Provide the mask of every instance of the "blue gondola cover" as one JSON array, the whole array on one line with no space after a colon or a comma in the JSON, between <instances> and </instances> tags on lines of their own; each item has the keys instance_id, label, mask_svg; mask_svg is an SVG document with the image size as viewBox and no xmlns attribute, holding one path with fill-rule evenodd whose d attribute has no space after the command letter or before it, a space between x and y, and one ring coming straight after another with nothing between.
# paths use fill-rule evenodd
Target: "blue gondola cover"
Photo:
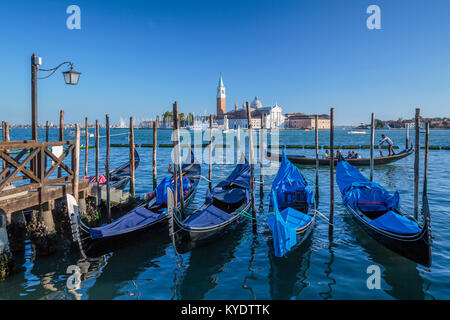
<instances>
[{"instance_id":1,"label":"blue gondola cover","mask_svg":"<svg viewBox=\"0 0 450 320\"><path fill-rule=\"evenodd\" d=\"M94 228L90 228L89 231L92 239L98 239L118 235L141 228L159 219L166 214L165 212L158 214L146 209L143 207L139 207L134 210L109 224L100 227Z\"/></svg>"},{"instance_id":2,"label":"blue gondola cover","mask_svg":"<svg viewBox=\"0 0 450 320\"><path fill-rule=\"evenodd\" d=\"M306 225L311 221L312 217L292 208L288 207L281 212L279 212L275 192L271 191L271 197L276 215L268 217L267 222L272 232L274 251L276 257L282 257L291 250L291 248L295 246L297 242L296 230Z\"/></svg>"},{"instance_id":3,"label":"blue gondola cover","mask_svg":"<svg viewBox=\"0 0 450 320\"><path fill-rule=\"evenodd\" d=\"M170 187L173 192L174 192L175 187L174 180L173 178L165 177L157 187L156 190L156 201L157 203L162 204L167 202L167 187ZM183 190L184 192L189 191L190 187L191 187L189 179L183 176Z\"/></svg>"},{"instance_id":4,"label":"blue gondola cover","mask_svg":"<svg viewBox=\"0 0 450 320\"><path fill-rule=\"evenodd\" d=\"M279 208L285 208L289 206L285 201L285 194L290 193L294 193L299 191L305 193L305 199L308 204L314 204L314 193L309 186L305 180L299 169L288 160L284 150L284 148L282 154L282 159L280 167L276 177L272 184L272 189L275 193ZM271 197L270 202L270 206L273 207L273 202Z\"/></svg>"}]
</instances>

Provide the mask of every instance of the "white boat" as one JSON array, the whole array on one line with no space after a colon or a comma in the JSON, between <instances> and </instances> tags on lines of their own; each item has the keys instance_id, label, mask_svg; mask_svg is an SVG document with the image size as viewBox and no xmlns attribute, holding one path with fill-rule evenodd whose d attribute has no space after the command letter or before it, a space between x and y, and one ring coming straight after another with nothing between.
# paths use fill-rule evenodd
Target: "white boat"
<instances>
[{"instance_id":1,"label":"white boat","mask_svg":"<svg viewBox=\"0 0 450 320\"><path fill-rule=\"evenodd\" d=\"M361 130L352 130L348 131L348 134L367 134L367 131Z\"/></svg>"}]
</instances>

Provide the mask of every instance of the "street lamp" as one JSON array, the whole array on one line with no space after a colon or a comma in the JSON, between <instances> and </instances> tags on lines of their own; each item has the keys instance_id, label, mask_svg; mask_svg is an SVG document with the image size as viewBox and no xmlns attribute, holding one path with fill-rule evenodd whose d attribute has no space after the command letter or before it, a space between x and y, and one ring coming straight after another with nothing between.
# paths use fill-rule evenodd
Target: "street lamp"
<instances>
[{"instance_id":1,"label":"street lamp","mask_svg":"<svg viewBox=\"0 0 450 320\"><path fill-rule=\"evenodd\" d=\"M68 61L60 64L54 68L48 69L40 69L39 67L42 63L42 59L34 54L31 57L31 90L32 124L32 139L37 142L38 138L37 111L37 80L49 78L51 76L63 65L70 65L70 70L63 72L64 79L66 84L71 85L77 85L80 77L81 73L73 70L73 63ZM51 72L47 75L39 78L37 76L38 71L47 72Z\"/></svg>"}]
</instances>

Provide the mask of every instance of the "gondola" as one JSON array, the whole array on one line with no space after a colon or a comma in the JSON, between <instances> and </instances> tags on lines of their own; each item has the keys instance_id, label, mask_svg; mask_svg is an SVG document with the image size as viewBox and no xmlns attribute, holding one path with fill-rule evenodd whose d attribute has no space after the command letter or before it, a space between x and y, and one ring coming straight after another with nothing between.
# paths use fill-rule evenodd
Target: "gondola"
<instances>
[{"instance_id":1,"label":"gondola","mask_svg":"<svg viewBox=\"0 0 450 320\"><path fill-rule=\"evenodd\" d=\"M229 176L214 187L211 191L207 190L206 200L204 204L183 221L175 211L172 215L173 227L173 241L176 248L179 253L185 253L199 246L204 245L220 237L234 229L241 223L246 220L241 213L247 211L251 207L250 192L250 165L246 159L244 163L238 164Z\"/></svg>"},{"instance_id":2,"label":"gondola","mask_svg":"<svg viewBox=\"0 0 450 320\"><path fill-rule=\"evenodd\" d=\"M110 187L115 189L122 190L124 189L131 179L131 167L130 162L127 162L114 169L110 171ZM137 170L140 162L140 158L138 153L135 148L134 154L135 170ZM82 177L85 178L89 178L90 182L92 182L96 187L96 181L95 176L91 177ZM98 184L100 187L106 189L106 182Z\"/></svg>"},{"instance_id":3,"label":"gondola","mask_svg":"<svg viewBox=\"0 0 450 320\"><path fill-rule=\"evenodd\" d=\"M383 165L395 162L408 156L412 154L414 149L412 145L408 150L404 150L394 155L388 156L382 156L374 158L374 165ZM297 155L288 155L287 157L295 166L302 165L316 165L316 158L309 158L305 156ZM370 166L370 158L361 158L357 159L346 159L351 165L356 166ZM330 159L323 158L319 158L319 166L330 166ZM265 157L269 160L277 159L277 154L273 154L268 151ZM337 165L339 159L335 158L334 160L334 164ZM282 158L282 155L278 155L280 162Z\"/></svg>"},{"instance_id":4,"label":"gondola","mask_svg":"<svg viewBox=\"0 0 450 320\"><path fill-rule=\"evenodd\" d=\"M300 170L289 161L283 148L281 164L277 175L272 184L269 210L276 214L267 218L267 223L272 231L273 245L275 256L280 257L285 256L290 251L301 244L310 234L315 221L316 215L314 193L307 183Z\"/></svg>"},{"instance_id":5,"label":"gondola","mask_svg":"<svg viewBox=\"0 0 450 320\"><path fill-rule=\"evenodd\" d=\"M109 252L122 245L128 241L139 237L143 234L147 234L152 231L167 229L168 216L167 204L163 194L158 193L168 185L173 184L173 177L162 180L155 192L145 201L123 216L108 224L95 228L88 228L77 216L74 222L77 228L81 250L88 256L96 256ZM185 192L184 201L187 207L194 197L201 175L201 165L195 160L194 155L191 150L187 160L182 164L183 178L183 183L190 187L184 189ZM177 208L181 208L181 203L178 199Z\"/></svg>"},{"instance_id":6,"label":"gondola","mask_svg":"<svg viewBox=\"0 0 450 320\"><path fill-rule=\"evenodd\" d=\"M360 172L341 157L340 156L336 171L336 180L342 195L342 200L348 211L359 226L374 239L387 248L415 262L428 267L431 267L431 249L430 222L428 209L424 210L424 222L421 227L417 220L403 211L399 205L399 193L397 192L393 195L389 194L382 186L375 182L371 182L363 176Z\"/></svg>"}]
</instances>

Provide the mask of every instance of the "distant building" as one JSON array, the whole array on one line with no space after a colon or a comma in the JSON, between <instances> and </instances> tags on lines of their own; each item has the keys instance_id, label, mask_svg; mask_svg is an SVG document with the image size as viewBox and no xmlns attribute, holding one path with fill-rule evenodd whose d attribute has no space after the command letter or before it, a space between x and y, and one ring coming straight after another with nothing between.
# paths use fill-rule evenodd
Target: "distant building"
<instances>
[{"instance_id":1,"label":"distant building","mask_svg":"<svg viewBox=\"0 0 450 320\"><path fill-rule=\"evenodd\" d=\"M293 113L285 115L285 128L310 129L315 129L316 127L315 119L315 115L307 115L303 113ZM319 115L318 119L318 123L317 125L318 129L330 129L330 119L328 115Z\"/></svg>"},{"instance_id":2,"label":"distant building","mask_svg":"<svg viewBox=\"0 0 450 320\"><path fill-rule=\"evenodd\" d=\"M221 72L220 74L219 81L217 89L217 101L216 99L217 105L217 118L222 120L226 112L226 100L225 87L223 83L222 74Z\"/></svg>"},{"instance_id":3,"label":"distant building","mask_svg":"<svg viewBox=\"0 0 450 320\"><path fill-rule=\"evenodd\" d=\"M258 97L254 97L256 98L251 102L250 107L252 126L254 128L261 128L261 116L263 116L263 122L264 128L279 128L284 125L284 117L282 114L282 108L278 105L271 107L264 107ZM228 124L229 128L233 129L237 129L239 127L243 128L247 128L247 115L245 103L240 109L235 105L234 111L229 111L226 115L228 119Z\"/></svg>"}]
</instances>

